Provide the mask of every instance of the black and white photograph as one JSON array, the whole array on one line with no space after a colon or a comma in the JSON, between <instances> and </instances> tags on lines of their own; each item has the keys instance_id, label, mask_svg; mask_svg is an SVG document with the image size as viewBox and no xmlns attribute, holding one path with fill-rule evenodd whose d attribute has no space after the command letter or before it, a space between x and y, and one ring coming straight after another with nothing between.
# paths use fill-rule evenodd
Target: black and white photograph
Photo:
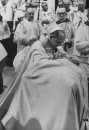
<instances>
[{"instance_id":1,"label":"black and white photograph","mask_svg":"<svg viewBox=\"0 0 89 130\"><path fill-rule=\"evenodd\" d=\"M89 1L87 0L0 0L0 130L89 130Z\"/></svg>"}]
</instances>

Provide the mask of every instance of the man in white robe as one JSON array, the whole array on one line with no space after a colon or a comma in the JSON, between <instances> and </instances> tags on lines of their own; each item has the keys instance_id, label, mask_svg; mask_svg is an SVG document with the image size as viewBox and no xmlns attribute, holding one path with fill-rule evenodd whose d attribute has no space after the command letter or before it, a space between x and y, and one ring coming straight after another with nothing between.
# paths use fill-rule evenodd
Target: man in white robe
<instances>
[{"instance_id":1,"label":"man in white robe","mask_svg":"<svg viewBox=\"0 0 89 130\"><path fill-rule=\"evenodd\" d=\"M80 1L78 1L78 7L75 7L75 9L73 9L74 11L73 10L74 14L73 12L73 17L72 21L77 31L78 27L82 24L80 23L85 23L83 22L87 21L87 12L85 8L85 2L82 0ZM75 11L76 8L77 10Z\"/></svg>"},{"instance_id":2,"label":"man in white robe","mask_svg":"<svg viewBox=\"0 0 89 130\"><path fill-rule=\"evenodd\" d=\"M34 9L30 7L30 8L27 9L26 16L24 20L18 24L18 25L15 32L14 37L14 42L17 43L17 52L18 52L28 45L30 45L30 36L33 35L37 37L37 39L39 39L41 31L41 29L39 23L34 21L33 18L34 20Z\"/></svg>"},{"instance_id":3,"label":"man in white robe","mask_svg":"<svg viewBox=\"0 0 89 130\"><path fill-rule=\"evenodd\" d=\"M85 57L85 60L87 60L86 63L87 64L83 63L81 64L82 66L85 70L89 77L89 65L87 65L89 62L88 58L89 60L89 9L88 11L88 19L84 24L80 25L80 26L76 32L75 35L74 50L74 55L80 56L81 57Z\"/></svg>"}]
</instances>

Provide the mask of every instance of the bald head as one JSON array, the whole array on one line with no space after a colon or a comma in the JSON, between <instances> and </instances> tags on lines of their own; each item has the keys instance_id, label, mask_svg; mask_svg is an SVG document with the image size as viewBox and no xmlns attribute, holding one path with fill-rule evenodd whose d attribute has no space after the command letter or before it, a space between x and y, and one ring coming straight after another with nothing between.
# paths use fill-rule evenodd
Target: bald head
<instances>
[{"instance_id":1,"label":"bald head","mask_svg":"<svg viewBox=\"0 0 89 130\"><path fill-rule=\"evenodd\" d=\"M29 21L33 21L34 17L34 9L30 7L31 8L27 8L26 15L26 19Z\"/></svg>"}]
</instances>

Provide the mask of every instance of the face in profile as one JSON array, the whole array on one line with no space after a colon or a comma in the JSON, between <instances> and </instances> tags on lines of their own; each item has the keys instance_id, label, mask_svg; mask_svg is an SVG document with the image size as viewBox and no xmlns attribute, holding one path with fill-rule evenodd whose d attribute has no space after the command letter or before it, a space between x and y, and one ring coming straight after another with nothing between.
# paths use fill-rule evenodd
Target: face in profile
<instances>
[{"instance_id":1,"label":"face in profile","mask_svg":"<svg viewBox=\"0 0 89 130\"><path fill-rule=\"evenodd\" d=\"M65 32L62 30L58 30L56 31L51 34L50 35L50 41L53 47L54 48L58 48L56 47L61 46L65 39Z\"/></svg>"}]
</instances>

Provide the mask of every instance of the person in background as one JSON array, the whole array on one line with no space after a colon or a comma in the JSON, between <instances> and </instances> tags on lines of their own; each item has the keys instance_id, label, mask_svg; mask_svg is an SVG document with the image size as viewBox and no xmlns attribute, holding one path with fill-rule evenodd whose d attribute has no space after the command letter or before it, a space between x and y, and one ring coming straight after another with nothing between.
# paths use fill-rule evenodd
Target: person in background
<instances>
[{"instance_id":1,"label":"person in background","mask_svg":"<svg viewBox=\"0 0 89 130\"><path fill-rule=\"evenodd\" d=\"M87 13L88 20L84 23L81 25L80 26L77 30L75 34L74 45L74 55L81 56L79 57L83 57L86 59L84 60L88 62L84 63L86 62L82 62L80 65L85 71L89 78L89 59L88 61L89 57L89 8L88 10L88 15Z\"/></svg>"},{"instance_id":2,"label":"person in background","mask_svg":"<svg viewBox=\"0 0 89 130\"><path fill-rule=\"evenodd\" d=\"M56 25L57 24L62 27L65 31L66 37L64 45L64 49L67 53L69 50L69 53L72 53L73 42L74 42L75 29L73 25L69 20L67 17L66 9L64 8L59 8L56 13L57 13L58 20L56 21Z\"/></svg>"},{"instance_id":3,"label":"person in background","mask_svg":"<svg viewBox=\"0 0 89 130\"><path fill-rule=\"evenodd\" d=\"M38 39L40 38L41 28L38 22L34 21L34 10L31 6L29 9L28 7L25 15L25 19L21 22L19 23L16 29L14 36L14 42L17 43L17 52L18 52L22 49L28 45L29 45L30 37L32 35L36 36Z\"/></svg>"},{"instance_id":4,"label":"person in background","mask_svg":"<svg viewBox=\"0 0 89 130\"><path fill-rule=\"evenodd\" d=\"M0 13L2 17L2 20L4 24L8 24L8 26L10 30L10 38L8 39L6 44L7 44L9 52L8 50L9 55L8 53L8 59L7 66L12 66L13 57L14 57L16 49L15 48L13 44L13 22L14 14L13 1L11 0L7 1L9 0L1 0L2 8L1 6Z\"/></svg>"},{"instance_id":5,"label":"person in background","mask_svg":"<svg viewBox=\"0 0 89 130\"><path fill-rule=\"evenodd\" d=\"M64 1L63 0L59 0L58 3L58 5L56 11L56 13L59 8L64 8L65 6Z\"/></svg>"},{"instance_id":6,"label":"person in background","mask_svg":"<svg viewBox=\"0 0 89 130\"><path fill-rule=\"evenodd\" d=\"M40 15L39 20L42 21L42 18L45 17L45 18L50 17L50 22L54 21L55 17L55 15L53 11L48 8L48 3L46 2L42 2L41 7Z\"/></svg>"},{"instance_id":7,"label":"person in background","mask_svg":"<svg viewBox=\"0 0 89 130\"><path fill-rule=\"evenodd\" d=\"M2 74L4 67L6 63L6 59L7 53L4 47L0 41L0 96L4 90L4 88L2 87L4 87Z\"/></svg>"},{"instance_id":8,"label":"person in background","mask_svg":"<svg viewBox=\"0 0 89 130\"><path fill-rule=\"evenodd\" d=\"M58 0L58 7L61 8L65 7L64 1L62 0Z\"/></svg>"},{"instance_id":9,"label":"person in background","mask_svg":"<svg viewBox=\"0 0 89 130\"><path fill-rule=\"evenodd\" d=\"M46 36L47 34L47 29L50 24L50 22L49 18L47 19L43 17L42 20L42 33L40 33Z\"/></svg>"},{"instance_id":10,"label":"person in background","mask_svg":"<svg viewBox=\"0 0 89 130\"><path fill-rule=\"evenodd\" d=\"M79 0L78 3L78 15L81 20L82 24L83 23L88 20L87 16L86 3L84 0Z\"/></svg>"},{"instance_id":11,"label":"person in background","mask_svg":"<svg viewBox=\"0 0 89 130\"><path fill-rule=\"evenodd\" d=\"M74 11L73 16L72 23L73 23L76 29L77 30L80 25L86 21L87 21L87 15L86 17L87 13L87 12L85 8L85 4L84 0L79 0L78 2L78 6L77 7L73 7L73 13ZM76 1L75 0L75 2L76 2ZM75 12L75 10L76 10L76 11Z\"/></svg>"},{"instance_id":12,"label":"person in background","mask_svg":"<svg viewBox=\"0 0 89 130\"><path fill-rule=\"evenodd\" d=\"M72 6L76 9L77 12L78 6L78 0L73 0L72 2Z\"/></svg>"},{"instance_id":13,"label":"person in background","mask_svg":"<svg viewBox=\"0 0 89 130\"><path fill-rule=\"evenodd\" d=\"M13 3L14 9L14 23L13 30L15 30L18 24L21 20L22 19L24 18L26 11L26 1L24 0L19 0L18 2L14 1Z\"/></svg>"},{"instance_id":14,"label":"person in background","mask_svg":"<svg viewBox=\"0 0 89 130\"><path fill-rule=\"evenodd\" d=\"M73 10L71 9L71 5L70 0L65 0L64 2L67 15L67 17L70 21L71 22L72 22L73 16Z\"/></svg>"}]
</instances>

